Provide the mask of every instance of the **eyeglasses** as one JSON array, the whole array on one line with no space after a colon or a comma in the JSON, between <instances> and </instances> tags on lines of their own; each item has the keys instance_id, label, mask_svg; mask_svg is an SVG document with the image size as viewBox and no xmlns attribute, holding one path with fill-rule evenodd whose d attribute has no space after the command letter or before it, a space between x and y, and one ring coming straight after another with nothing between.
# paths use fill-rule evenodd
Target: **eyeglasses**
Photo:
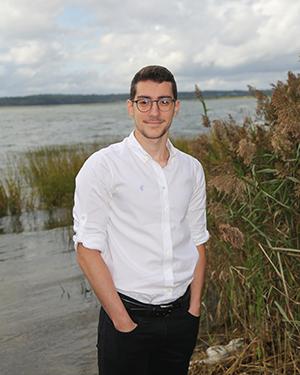
<instances>
[{"instance_id":1,"label":"eyeglasses","mask_svg":"<svg viewBox=\"0 0 300 375\"><path fill-rule=\"evenodd\" d=\"M135 100L132 100L133 103L136 103L137 107L140 112L146 112L150 111L153 105L153 103L157 103L158 109L163 112L166 112L171 110L172 109L175 102L175 99L167 97L163 98L162 98L155 100L154 100L147 98L143 98Z\"/></svg>"}]
</instances>

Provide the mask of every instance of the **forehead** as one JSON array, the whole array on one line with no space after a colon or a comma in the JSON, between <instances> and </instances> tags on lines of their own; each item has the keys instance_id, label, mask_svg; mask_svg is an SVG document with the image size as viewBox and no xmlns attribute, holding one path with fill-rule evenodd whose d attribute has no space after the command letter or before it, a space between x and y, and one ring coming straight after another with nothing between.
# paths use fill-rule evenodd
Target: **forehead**
<instances>
[{"instance_id":1,"label":"forehead","mask_svg":"<svg viewBox=\"0 0 300 375\"><path fill-rule=\"evenodd\" d=\"M147 81L139 81L136 85L136 97L143 96L154 98L165 96L168 96L173 97L172 86L171 82L166 82L168 81L161 82L161 83L149 80L145 80Z\"/></svg>"}]
</instances>

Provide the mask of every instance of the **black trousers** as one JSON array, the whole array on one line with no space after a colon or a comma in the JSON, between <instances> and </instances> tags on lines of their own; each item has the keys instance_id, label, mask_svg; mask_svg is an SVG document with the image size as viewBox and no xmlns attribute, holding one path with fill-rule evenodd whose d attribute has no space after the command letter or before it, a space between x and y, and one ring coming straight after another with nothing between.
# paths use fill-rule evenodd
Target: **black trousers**
<instances>
[{"instance_id":1,"label":"black trousers","mask_svg":"<svg viewBox=\"0 0 300 375\"><path fill-rule=\"evenodd\" d=\"M188 313L189 303L189 292L188 290L181 304L165 314L146 312L138 308L134 299L124 296L120 296L126 298L126 302L123 302L129 314L138 325L134 330L128 333L124 333L117 330L103 308L101 307L98 330L98 359L99 375L186 375L188 372L189 361L196 343L200 319Z\"/></svg>"}]
</instances>

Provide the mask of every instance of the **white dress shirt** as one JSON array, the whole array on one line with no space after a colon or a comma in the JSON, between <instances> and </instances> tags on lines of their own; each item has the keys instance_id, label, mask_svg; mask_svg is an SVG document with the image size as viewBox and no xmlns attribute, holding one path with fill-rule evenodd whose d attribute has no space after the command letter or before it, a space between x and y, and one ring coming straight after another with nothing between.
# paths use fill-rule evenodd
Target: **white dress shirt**
<instances>
[{"instance_id":1,"label":"white dress shirt","mask_svg":"<svg viewBox=\"0 0 300 375\"><path fill-rule=\"evenodd\" d=\"M92 155L85 163L76 178L75 203L73 211L75 233L74 237L75 249L80 241L87 248L99 250L110 271L116 288L119 292L145 303L158 304L168 303L183 295L193 278L194 269L199 256L196 246L205 243L209 237L206 225L206 205L205 178L201 164L195 158L178 150L168 141L168 147L170 155L167 165L162 167L141 147L133 133L121 142L102 149Z\"/></svg>"}]
</instances>

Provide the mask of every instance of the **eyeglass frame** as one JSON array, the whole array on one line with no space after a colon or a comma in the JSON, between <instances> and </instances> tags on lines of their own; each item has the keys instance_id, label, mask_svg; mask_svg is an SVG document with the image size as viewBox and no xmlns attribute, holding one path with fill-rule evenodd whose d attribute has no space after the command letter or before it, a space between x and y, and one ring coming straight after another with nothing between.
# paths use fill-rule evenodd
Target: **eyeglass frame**
<instances>
[{"instance_id":1,"label":"eyeglass frame","mask_svg":"<svg viewBox=\"0 0 300 375\"><path fill-rule=\"evenodd\" d=\"M173 98L168 96L163 96L158 99L152 99L148 97L140 97L139 99L133 100L130 99L131 102L136 104L137 108L140 112L145 113L151 111L152 107L153 107L153 103L157 102L157 107L160 111L164 112L168 112L172 109L171 108L167 110L162 110L159 105L158 103L163 99L170 99L173 104L176 102L176 99ZM145 99L149 100L150 104L150 108L144 111L139 108L138 103L141 99L142 100Z\"/></svg>"}]
</instances>

